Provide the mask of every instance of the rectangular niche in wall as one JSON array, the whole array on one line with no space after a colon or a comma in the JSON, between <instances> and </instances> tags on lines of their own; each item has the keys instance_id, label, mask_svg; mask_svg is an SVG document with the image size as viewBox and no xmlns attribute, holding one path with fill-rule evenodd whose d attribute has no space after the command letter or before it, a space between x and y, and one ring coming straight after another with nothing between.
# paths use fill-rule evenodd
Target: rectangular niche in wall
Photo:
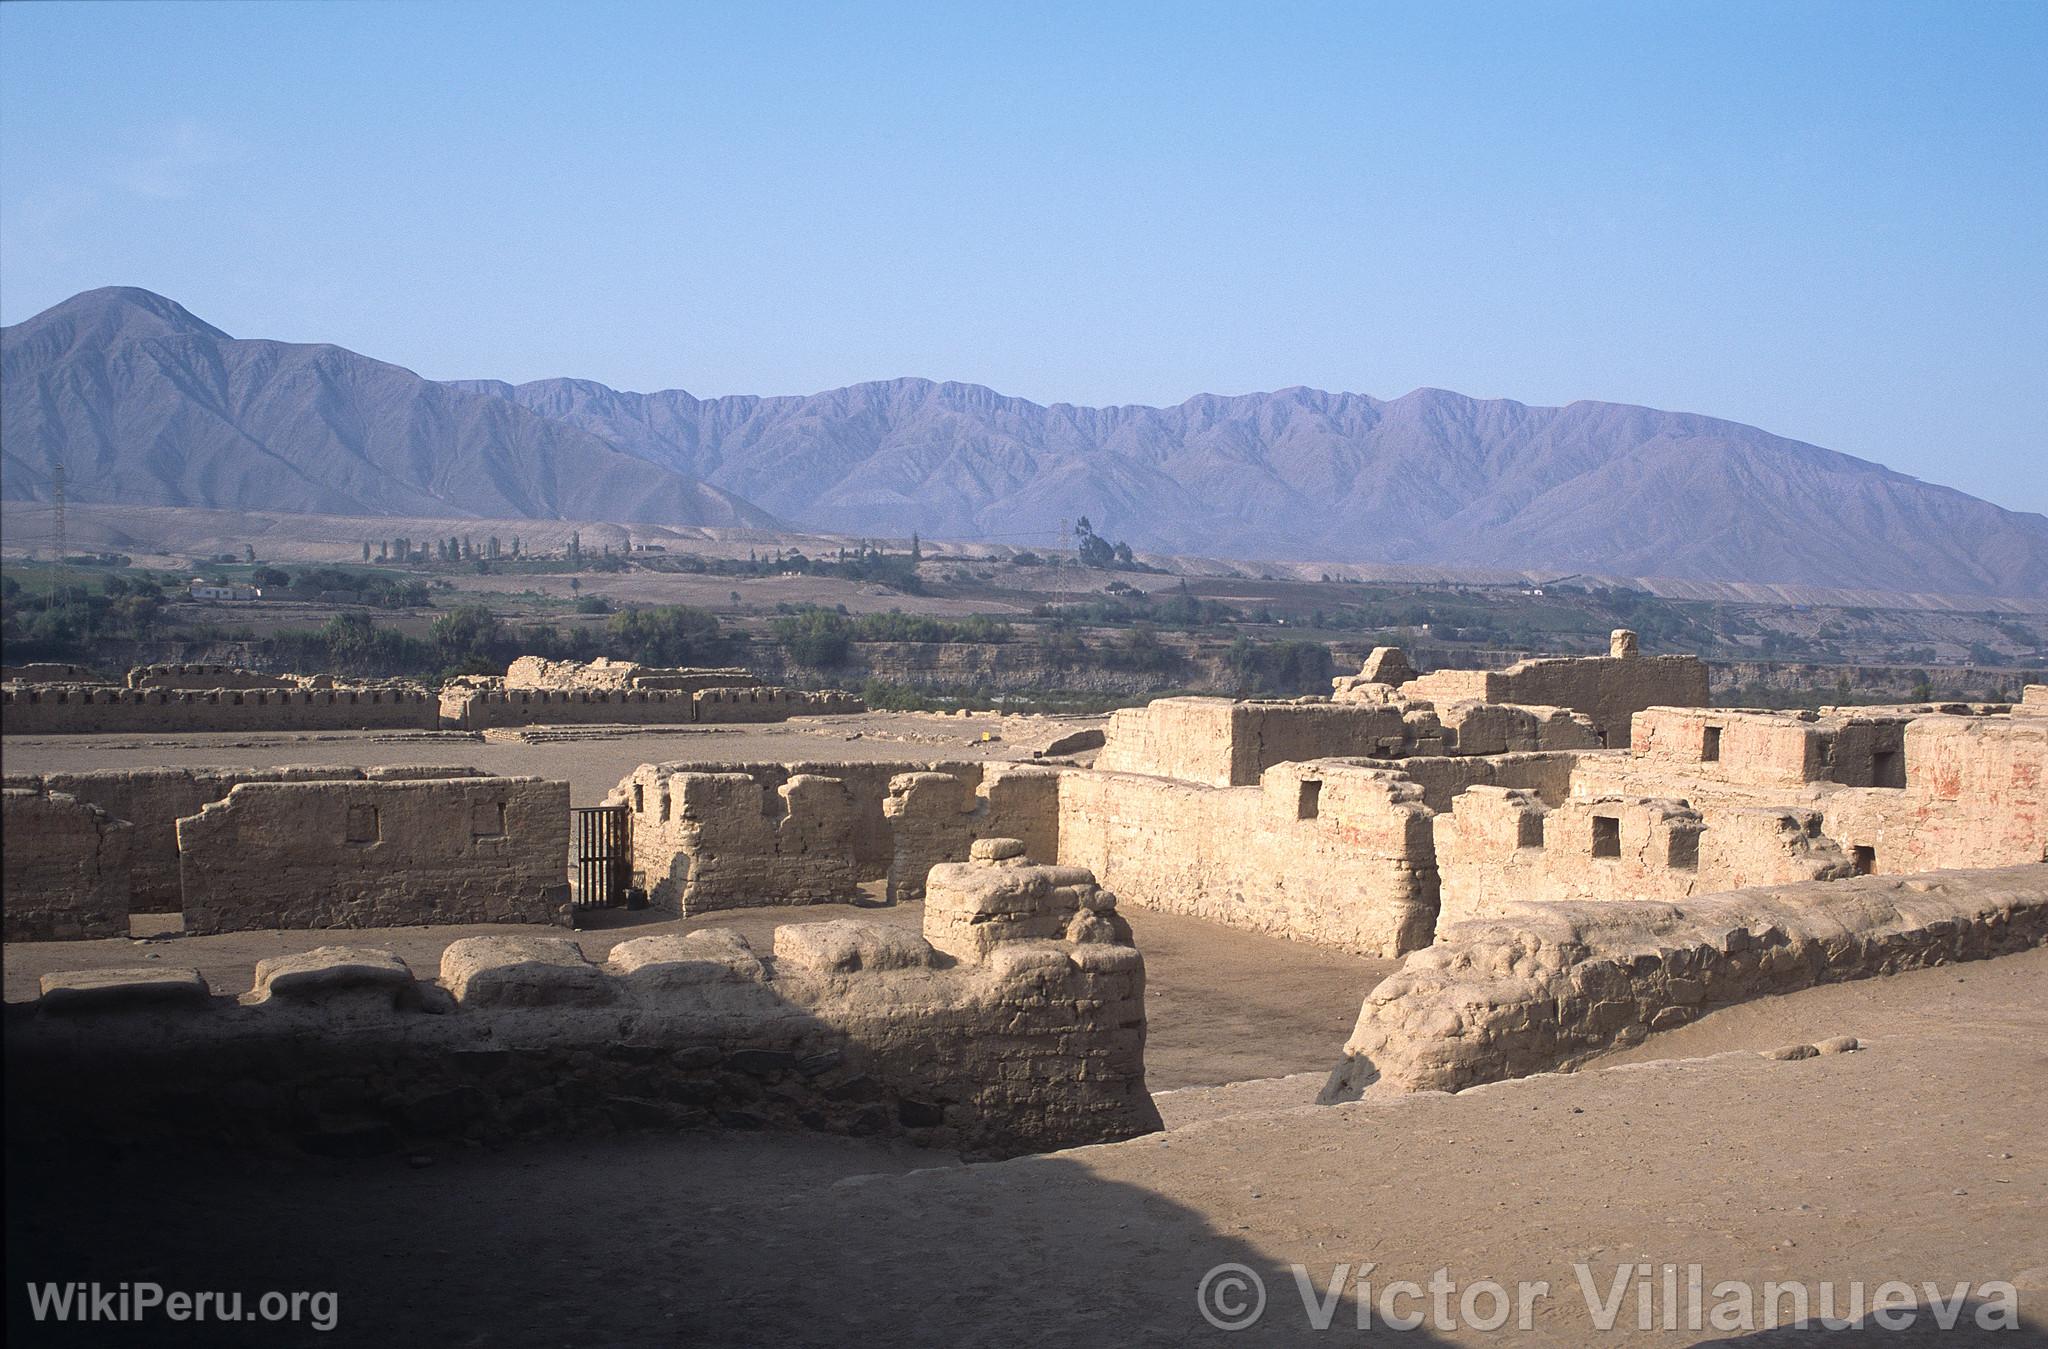
<instances>
[{"instance_id":1,"label":"rectangular niche in wall","mask_svg":"<svg viewBox=\"0 0 2048 1349\"><path fill-rule=\"evenodd\" d=\"M1697 870L1699 862L1700 838L1696 831L1675 829L1671 832L1669 842L1668 863L1671 868L1683 870Z\"/></svg>"},{"instance_id":2,"label":"rectangular niche in wall","mask_svg":"<svg viewBox=\"0 0 2048 1349\"><path fill-rule=\"evenodd\" d=\"M1595 815L1592 819L1592 855L1597 858L1617 858L1621 857L1620 821L1618 817Z\"/></svg>"},{"instance_id":3,"label":"rectangular niche in wall","mask_svg":"<svg viewBox=\"0 0 2048 1349\"><path fill-rule=\"evenodd\" d=\"M503 837L507 831L507 807L505 802L477 802L473 807L472 834L473 838Z\"/></svg>"},{"instance_id":4,"label":"rectangular niche in wall","mask_svg":"<svg viewBox=\"0 0 2048 1349\"><path fill-rule=\"evenodd\" d=\"M378 807L367 804L350 804L346 809L345 842L358 844L375 843L381 838Z\"/></svg>"},{"instance_id":5,"label":"rectangular niche in wall","mask_svg":"<svg viewBox=\"0 0 2048 1349\"><path fill-rule=\"evenodd\" d=\"M1315 819L1319 814L1320 793L1323 785L1321 780L1308 779L1300 781L1297 818L1302 820Z\"/></svg>"},{"instance_id":6,"label":"rectangular niche in wall","mask_svg":"<svg viewBox=\"0 0 2048 1349\"><path fill-rule=\"evenodd\" d=\"M1701 757L1702 762L1715 762L1720 760L1722 727L1710 725L1704 728Z\"/></svg>"}]
</instances>

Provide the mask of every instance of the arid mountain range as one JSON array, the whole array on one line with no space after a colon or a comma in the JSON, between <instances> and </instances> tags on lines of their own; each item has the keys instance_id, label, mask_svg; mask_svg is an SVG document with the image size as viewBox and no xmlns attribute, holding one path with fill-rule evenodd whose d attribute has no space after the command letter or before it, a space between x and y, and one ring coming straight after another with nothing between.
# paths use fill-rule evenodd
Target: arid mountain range
<instances>
[{"instance_id":1,"label":"arid mountain range","mask_svg":"<svg viewBox=\"0 0 2048 1349\"><path fill-rule=\"evenodd\" d=\"M84 501L335 513L583 518L685 525L785 525L854 535L978 539L1047 547L1076 515L1141 550L1265 559L1528 568L1711 580L2013 596L2048 595L2048 517L2011 511L1855 458L1712 417L1590 401L1552 409L1423 389L1390 401L1300 388L1230 397L1203 395L1171 408L1043 406L971 385L902 378L806 396L697 398L681 391L635 394L580 380L434 382L338 348L233 339L146 290L93 290L4 331L4 497L47 496L50 464L62 456L71 498Z\"/></svg>"},{"instance_id":2,"label":"arid mountain range","mask_svg":"<svg viewBox=\"0 0 2048 1349\"><path fill-rule=\"evenodd\" d=\"M82 502L377 515L555 517L675 521L684 524L759 525L775 523L762 512L719 489L638 458L585 431L333 346L233 339L161 296L134 288L89 291L0 333L0 495L13 500L48 497L53 463L65 465L67 498Z\"/></svg>"}]
</instances>

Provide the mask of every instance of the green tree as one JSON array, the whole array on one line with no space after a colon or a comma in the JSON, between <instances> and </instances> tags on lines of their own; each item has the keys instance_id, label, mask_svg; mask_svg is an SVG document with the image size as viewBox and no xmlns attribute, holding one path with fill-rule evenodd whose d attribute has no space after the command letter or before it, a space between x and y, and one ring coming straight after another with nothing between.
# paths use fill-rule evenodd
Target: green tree
<instances>
[{"instance_id":1,"label":"green tree","mask_svg":"<svg viewBox=\"0 0 2048 1349\"><path fill-rule=\"evenodd\" d=\"M449 666L467 666L492 662L500 653L497 649L503 633L502 625L489 609L481 605L468 605L451 610L433 623L430 634L433 646Z\"/></svg>"},{"instance_id":2,"label":"green tree","mask_svg":"<svg viewBox=\"0 0 2048 1349\"><path fill-rule=\"evenodd\" d=\"M813 667L829 667L843 664L851 652L851 626L843 616L822 608L810 607L795 614L776 619L773 629L776 639L785 645L796 662Z\"/></svg>"},{"instance_id":3,"label":"green tree","mask_svg":"<svg viewBox=\"0 0 2048 1349\"><path fill-rule=\"evenodd\" d=\"M656 606L629 610L613 615L606 628L614 650L626 658L652 665L671 666L716 664L729 656L731 643L722 633L717 618L708 611L688 606Z\"/></svg>"}]
</instances>

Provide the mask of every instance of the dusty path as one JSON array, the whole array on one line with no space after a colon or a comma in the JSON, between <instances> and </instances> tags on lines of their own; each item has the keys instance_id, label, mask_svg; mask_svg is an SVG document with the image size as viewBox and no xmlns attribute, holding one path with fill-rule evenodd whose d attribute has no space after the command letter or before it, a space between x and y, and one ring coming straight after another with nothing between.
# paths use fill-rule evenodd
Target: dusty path
<instances>
[{"instance_id":1,"label":"dusty path","mask_svg":"<svg viewBox=\"0 0 2048 1349\"><path fill-rule=\"evenodd\" d=\"M799 1136L631 1137L442 1156L423 1170L402 1162L277 1164L181 1157L112 1157L61 1175L10 1154L9 1278L150 1278L173 1286L338 1289L342 1326L330 1336L265 1333L260 1343L508 1345L1133 1345L1318 1343L1288 1270L1298 1261L1320 1285L1337 1265L1373 1264L1371 1306L1393 1279L1548 1280L1527 1332L1429 1328L1374 1343L1689 1345L1722 1337L1710 1324L1691 1330L1681 1288L1677 1328L1638 1330L1632 1291L1614 1333L1597 1331L1572 1267L1583 1262L1604 1290L1621 1264L1701 1264L1705 1289L1722 1280L1847 1282L2011 1282L2035 1327L2048 1309L2048 951L1770 999L1722 1026L1724 1055L1536 1078L1472 1091L1230 1118L1132 1142L971 1168L905 1149ZM1205 1271L1231 1260L1263 1276L1270 1301L1255 1329L1225 1336L1198 1317L1194 1292ZM1747 1052L1820 1028L1862 1036L1867 1051L1784 1064ZM1966 1334L1882 1338L1885 1345L1984 1343ZM1331 1308L1339 1331L1356 1323L1354 1298ZM44 1333L34 1342L120 1344L104 1332L70 1341ZM1990 1341L2041 1344L2039 1333Z\"/></svg>"}]
</instances>

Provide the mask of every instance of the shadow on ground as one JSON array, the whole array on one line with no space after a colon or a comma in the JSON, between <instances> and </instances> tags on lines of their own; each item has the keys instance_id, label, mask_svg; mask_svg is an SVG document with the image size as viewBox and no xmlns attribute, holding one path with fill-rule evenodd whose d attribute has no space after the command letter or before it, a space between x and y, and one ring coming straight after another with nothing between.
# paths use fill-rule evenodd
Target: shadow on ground
<instances>
[{"instance_id":1,"label":"shadow on ground","mask_svg":"<svg viewBox=\"0 0 2048 1349\"><path fill-rule=\"evenodd\" d=\"M85 1142L63 1157L8 1157L9 1329L16 1343L66 1345L851 1345L923 1346L1269 1344L1315 1341L1290 1272L1193 1211L1138 1188L1097 1178L1073 1153L971 1168L906 1146L807 1136L645 1135L435 1158L339 1163L198 1153L111 1156ZM334 1292L337 1326L325 1334L306 1324L37 1324L27 1301L27 1285L48 1281L240 1292L252 1311L265 1291ZM1212 1328L1195 1300L1206 1273L1221 1265L1243 1265L1268 1291L1264 1315L1240 1334ZM1211 1286L1212 1309L1241 1316L1256 1303L1231 1270ZM1355 1306L1341 1297L1326 1308L1334 1328L1355 1337ZM1421 1331L1394 1337L1402 1345L1439 1343Z\"/></svg>"}]
</instances>

